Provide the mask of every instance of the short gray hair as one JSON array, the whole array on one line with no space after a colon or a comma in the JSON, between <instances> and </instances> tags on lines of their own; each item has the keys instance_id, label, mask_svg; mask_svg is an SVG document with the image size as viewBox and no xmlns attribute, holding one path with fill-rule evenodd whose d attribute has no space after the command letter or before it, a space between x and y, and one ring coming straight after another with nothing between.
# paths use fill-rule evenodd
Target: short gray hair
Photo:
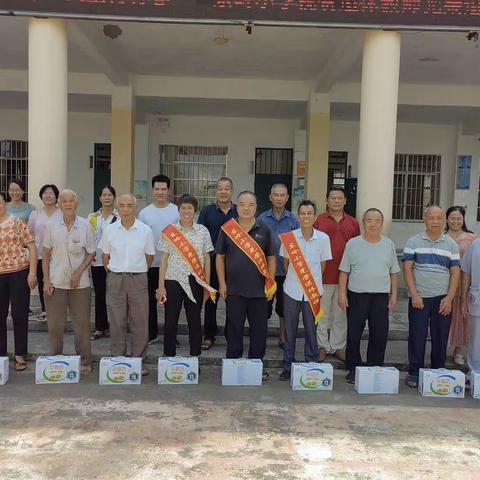
<instances>
[{"instance_id":1,"label":"short gray hair","mask_svg":"<svg viewBox=\"0 0 480 480\"><path fill-rule=\"evenodd\" d=\"M75 203L78 204L79 202L78 196L76 192L74 190L68 189L65 189L61 190L58 196L58 200L57 200L59 203L63 196L70 195L74 197L74 199Z\"/></svg>"},{"instance_id":2,"label":"short gray hair","mask_svg":"<svg viewBox=\"0 0 480 480\"><path fill-rule=\"evenodd\" d=\"M274 190L278 188L281 188L286 190L288 195L288 187L283 183L276 183L272 185L270 192L273 193Z\"/></svg>"},{"instance_id":3,"label":"short gray hair","mask_svg":"<svg viewBox=\"0 0 480 480\"><path fill-rule=\"evenodd\" d=\"M132 199L135 206L137 205L137 199L133 193L129 192L127 192L120 194L117 198L117 205L119 202L121 197L126 196L130 197Z\"/></svg>"}]
</instances>

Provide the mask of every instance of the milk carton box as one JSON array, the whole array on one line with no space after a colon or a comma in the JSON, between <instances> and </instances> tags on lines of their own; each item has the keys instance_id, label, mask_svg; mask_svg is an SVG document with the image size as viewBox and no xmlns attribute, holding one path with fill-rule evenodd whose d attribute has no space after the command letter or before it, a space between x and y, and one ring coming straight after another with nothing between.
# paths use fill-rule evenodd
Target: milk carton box
<instances>
[{"instance_id":1,"label":"milk carton box","mask_svg":"<svg viewBox=\"0 0 480 480\"><path fill-rule=\"evenodd\" d=\"M465 376L463 372L455 370L439 369L420 369L419 374L419 378L418 389L422 396L427 397L460 398L464 398L465 384Z\"/></svg>"},{"instance_id":2,"label":"milk carton box","mask_svg":"<svg viewBox=\"0 0 480 480\"><path fill-rule=\"evenodd\" d=\"M243 358L239 359L222 359L222 385L227 386L235 386L258 385L262 385L262 380L263 362L259 359L246 359Z\"/></svg>"},{"instance_id":3,"label":"milk carton box","mask_svg":"<svg viewBox=\"0 0 480 480\"><path fill-rule=\"evenodd\" d=\"M142 358L138 357L102 357L100 362L99 385L137 385L141 384Z\"/></svg>"},{"instance_id":4,"label":"milk carton box","mask_svg":"<svg viewBox=\"0 0 480 480\"><path fill-rule=\"evenodd\" d=\"M9 358L7 357L0 357L0 385L4 385L8 382L9 378Z\"/></svg>"},{"instance_id":5,"label":"milk carton box","mask_svg":"<svg viewBox=\"0 0 480 480\"><path fill-rule=\"evenodd\" d=\"M360 394L398 394L399 390L399 371L393 367L381 367L368 366L364 367L356 367L355 376L355 391Z\"/></svg>"},{"instance_id":6,"label":"milk carton box","mask_svg":"<svg viewBox=\"0 0 480 480\"><path fill-rule=\"evenodd\" d=\"M198 367L198 357L160 357L158 361L158 385L187 385L198 384L198 378L199 374Z\"/></svg>"},{"instance_id":7,"label":"milk carton box","mask_svg":"<svg viewBox=\"0 0 480 480\"><path fill-rule=\"evenodd\" d=\"M333 366L328 363L312 363L292 363L292 366L290 384L293 390L313 391L332 390L333 388Z\"/></svg>"},{"instance_id":8,"label":"milk carton box","mask_svg":"<svg viewBox=\"0 0 480 480\"><path fill-rule=\"evenodd\" d=\"M68 356L58 355L56 356L39 356L36 361L35 384L64 384L79 383L80 373L80 356Z\"/></svg>"},{"instance_id":9,"label":"milk carton box","mask_svg":"<svg viewBox=\"0 0 480 480\"><path fill-rule=\"evenodd\" d=\"M470 379L471 393L473 398L478 399L480 399L480 371L473 372L473 371L468 374Z\"/></svg>"}]
</instances>

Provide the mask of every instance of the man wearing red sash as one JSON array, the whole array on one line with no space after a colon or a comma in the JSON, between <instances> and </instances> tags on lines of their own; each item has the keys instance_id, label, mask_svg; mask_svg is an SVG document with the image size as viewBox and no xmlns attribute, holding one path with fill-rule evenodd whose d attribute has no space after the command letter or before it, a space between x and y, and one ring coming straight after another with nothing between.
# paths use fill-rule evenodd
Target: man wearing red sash
<instances>
[{"instance_id":1,"label":"man wearing red sash","mask_svg":"<svg viewBox=\"0 0 480 480\"><path fill-rule=\"evenodd\" d=\"M283 370L279 378L283 381L289 380L291 373L291 365L295 360L295 346L300 312L302 313L305 335L305 361L310 362L319 362L319 351L317 341L316 323L321 320L322 315L320 299L323 292L322 281L322 275L326 262L332 258L329 237L324 233L312 228L316 217L316 206L311 200L305 200L300 203L298 210L300 229L280 235L281 243L280 256L284 257L285 261L286 278L284 284L285 345L284 349Z\"/></svg>"},{"instance_id":2,"label":"man wearing red sash","mask_svg":"<svg viewBox=\"0 0 480 480\"><path fill-rule=\"evenodd\" d=\"M227 358L240 358L243 353L243 331L246 318L248 318L250 333L250 339L249 358L262 359L265 353L267 336L267 317L268 313L267 296L271 297L275 291L276 249L273 237L269 228L265 225L256 221L255 216L257 205L255 193L246 191L238 195L237 204L238 218L230 220L223 225L216 246L217 257L216 264L219 283L219 293L226 300L227 316L229 320L227 326Z\"/></svg>"}]
</instances>

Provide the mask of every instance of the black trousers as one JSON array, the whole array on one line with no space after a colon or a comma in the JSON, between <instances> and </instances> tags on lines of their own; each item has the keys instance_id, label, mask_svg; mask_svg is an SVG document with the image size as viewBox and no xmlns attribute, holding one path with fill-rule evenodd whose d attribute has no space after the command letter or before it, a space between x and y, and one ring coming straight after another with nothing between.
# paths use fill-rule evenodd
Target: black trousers
<instances>
[{"instance_id":1,"label":"black trousers","mask_svg":"<svg viewBox=\"0 0 480 480\"><path fill-rule=\"evenodd\" d=\"M277 288L276 292L274 296L268 303L268 319L270 319L273 311L273 304L275 298L276 300L275 311L279 317L284 318L284 297L283 286L286 276L275 276L275 280L277 284Z\"/></svg>"},{"instance_id":2,"label":"black trousers","mask_svg":"<svg viewBox=\"0 0 480 480\"><path fill-rule=\"evenodd\" d=\"M42 259L39 259L37 263L37 276L38 288L39 296L41 304L42 312L46 312L45 304L43 288L44 288L44 283L43 278L44 280L43 272Z\"/></svg>"},{"instance_id":3,"label":"black trousers","mask_svg":"<svg viewBox=\"0 0 480 480\"><path fill-rule=\"evenodd\" d=\"M30 290L28 286L27 279L29 269L28 268L18 272L0 274L0 356L7 356L7 320L9 305L11 305L11 311L13 323L14 333L15 355L20 356L26 355L28 350L28 317Z\"/></svg>"},{"instance_id":4,"label":"black trousers","mask_svg":"<svg viewBox=\"0 0 480 480\"><path fill-rule=\"evenodd\" d=\"M348 290L347 327L346 362L346 369L350 371L355 371L355 367L363 365L360 351L361 339L367 320L369 328L369 336L367 354L367 366L383 366L386 347L388 338L389 322L389 313L388 309L389 295L386 293L356 293Z\"/></svg>"},{"instance_id":5,"label":"black trousers","mask_svg":"<svg viewBox=\"0 0 480 480\"><path fill-rule=\"evenodd\" d=\"M221 296L217 293L215 302L209 297L205 303L204 320L204 337L214 341L216 336L218 333L218 327L216 318L217 306ZM211 254L210 258L211 264L210 281L210 285L216 290L218 290L219 284L216 270L215 266L216 256Z\"/></svg>"},{"instance_id":6,"label":"black trousers","mask_svg":"<svg viewBox=\"0 0 480 480\"><path fill-rule=\"evenodd\" d=\"M259 359L263 359L266 350L267 332L267 322L268 306L266 297L251 298L235 295L227 295L226 306L228 318L227 331L227 350L226 354L227 358L240 358L243 354L243 337L245 321L248 317L250 332L250 344L248 358Z\"/></svg>"},{"instance_id":7,"label":"black trousers","mask_svg":"<svg viewBox=\"0 0 480 480\"><path fill-rule=\"evenodd\" d=\"M149 341L156 339L158 335L158 320L157 311L158 303L156 297L156 290L158 289L159 273L159 267L151 267L148 271L148 287L149 309L149 316L148 320L149 328Z\"/></svg>"},{"instance_id":8,"label":"black trousers","mask_svg":"<svg viewBox=\"0 0 480 480\"><path fill-rule=\"evenodd\" d=\"M106 300L106 269L102 266L92 266L91 271L95 294L95 329L99 331L106 331L109 327Z\"/></svg>"},{"instance_id":9,"label":"black trousers","mask_svg":"<svg viewBox=\"0 0 480 480\"><path fill-rule=\"evenodd\" d=\"M176 346L177 328L182 305L184 306L187 319L189 334L190 356L199 356L201 353L202 335L201 330L201 311L202 307L204 290L202 286L197 283L194 277L189 275L189 284L196 302L192 302L188 297L179 282L172 280L165 280L165 287L167 295L167 300L165 304L164 356L176 356Z\"/></svg>"}]
</instances>

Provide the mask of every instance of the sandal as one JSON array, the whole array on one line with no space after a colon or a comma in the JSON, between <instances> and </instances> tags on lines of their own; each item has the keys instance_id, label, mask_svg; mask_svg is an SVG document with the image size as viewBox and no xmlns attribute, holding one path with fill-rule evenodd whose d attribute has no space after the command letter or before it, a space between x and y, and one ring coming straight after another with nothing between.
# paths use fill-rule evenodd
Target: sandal
<instances>
[{"instance_id":1,"label":"sandal","mask_svg":"<svg viewBox=\"0 0 480 480\"><path fill-rule=\"evenodd\" d=\"M142 369L141 373L142 377L147 376L150 372L150 370L149 369L145 367L145 368Z\"/></svg>"},{"instance_id":2,"label":"sandal","mask_svg":"<svg viewBox=\"0 0 480 480\"><path fill-rule=\"evenodd\" d=\"M208 350L212 348L215 342L215 340L214 339L206 338L203 341L201 346L202 350Z\"/></svg>"},{"instance_id":3,"label":"sandal","mask_svg":"<svg viewBox=\"0 0 480 480\"><path fill-rule=\"evenodd\" d=\"M27 364L23 359L20 361L15 358L15 370L19 372L26 370L27 366Z\"/></svg>"},{"instance_id":4,"label":"sandal","mask_svg":"<svg viewBox=\"0 0 480 480\"><path fill-rule=\"evenodd\" d=\"M418 380L416 377L408 375L406 378L405 382L408 387L413 388L418 388Z\"/></svg>"},{"instance_id":5,"label":"sandal","mask_svg":"<svg viewBox=\"0 0 480 480\"><path fill-rule=\"evenodd\" d=\"M98 330L94 332L91 337L91 340L97 340L102 338L107 337L107 334L104 332Z\"/></svg>"},{"instance_id":6,"label":"sandal","mask_svg":"<svg viewBox=\"0 0 480 480\"><path fill-rule=\"evenodd\" d=\"M85 365L80 367L80 373L81 377L87 376L88 375L92 373L92 369L93 370L91 365Z\"/></svg>"}]
</instances>

